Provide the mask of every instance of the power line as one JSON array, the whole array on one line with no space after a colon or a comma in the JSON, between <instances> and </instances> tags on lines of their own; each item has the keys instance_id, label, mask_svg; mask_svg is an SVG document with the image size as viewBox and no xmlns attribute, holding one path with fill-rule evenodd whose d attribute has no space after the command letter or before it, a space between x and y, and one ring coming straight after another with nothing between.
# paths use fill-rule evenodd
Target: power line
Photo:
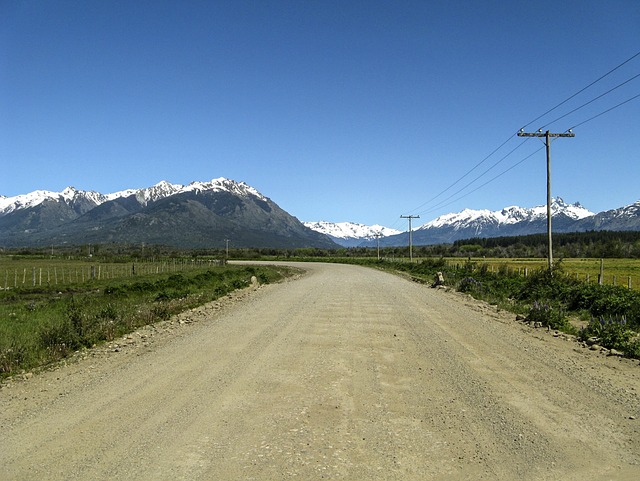
<instances>
[{"instance_id":1,"label":"power line","mask_svg":"<svg viewBox=\"0 0 640 481\"><path fill-rule=\"evenodd\" d=\"M575 125L569 129L567 130L573 130L578 127L613 110L639 97L640 97L640 94L638 94L634 96L610 108Z\"/></svg>"},{"instance_id":2,"label":"power line","mask_svg":"<svg viewBox=\"0 0 640 481\"><path fill-rule=\"evenodd\" d=\"M535 122L564 104L586 90L600 81L629 62L640 55L640 51L635 54L600 77L581 89L558 104L545 112L526 124L522 128L523 130L531 124Z\"/></svg>"},{"instance_id":3,"label":"power line","mask_svg":"<svg viewBox=\"0 0 640 481\"><path fill-rule=\"evenodd\" d=\"M436 204L432 207L430 211L439 207L443 206L443 203L465 190L468 187L476 182L485 175L492 170L499 164L512 154L530 139L526 139L519 144L509 152L483 172L471 181L465 185L460 189L441 201L440 203Z\"/></svg>"},{"instance_id":4,"label":"power line","mask_svg":"<svg viewBox=\"0 0 640 481\"><path fill-rule=\"evenodd\" d=\"M640 74L637 74L629 79L614 87L585 103L563 115L555 119L539 129L544 130L548 126L565 117L588 105L621 87L624 85L637 78L640 77Z\"/></svg>"},{"instance_id":5,"label":"power line","mask_svg":"<svg viewBox=\"0 0 640 481\"><path fill-rule=\"evenodd\" d=\"M598 78L568 97L558 104L524 125L522 129L526 128L529 125L555 110L605 78L632 60L640 55L640 51L627 59ZM490 158L512 139L514 135L511 135L488 155L475 165L467 172L436 195L409 212L415 212L437 199L456 185L469 175ZM548 125L561 119L589 104L627 83L639 76L639 74L610 90L551 122ZM501 162L513 152L513 150L475 179L464 187L445 199L444 202L459 193L467 187L475 182ZM430 209L433 209L441 205L440 203Z\"/></svg>"},{"instance_id":6,"label":"power line","mask_svg":"<svg viewBox=\"0 0 640 481\"><path fill-rule=\"evenodd\" d=\"M530 158L537 153L541 151L545 147L540 147L510 167L504 170L504 171L488 180L484 183L478 186L474 189L454 199L450 202L436 206L431 209L427 211L423 211L422 214L433 212L440 207L445 207L454 203L479 190L504 175Z\"/></svg>"},{"instance_id":7,"label":"power line","mask_svg":"<svg viewBox=\"0 0 640 481\"><path fill-rule=\"evenodd\" d=\"M486 161L498 151L512 139L514 135L510 135L500 146L495 149L488 155L462 176L439 193L419 206L411 210L411 212L414 212L428 204L442 195L453 187L460 182ZM457 192L453 194L454 196ZM504 160L504 158L500 160Z\"/></svg>"},{"instance_id":8,"label":"power line","mask_svg":"<svg viewBox=\"0 0 640 481\"><path fill-rule=\"evenodd\" d=\"M521 164L527 160L542 149L541 147L502 172L465 194L454 199L450 202L437 204L428 210L421 211L422 214L433 212L439 208L450 205L458 201L479 190L497 179ZM569 131L575 130L578 127L599 117L640 97L640 93L583 121L566 130ZM464 187L450 196L446 198L443 202L461 192L467 187L483 176L486 173L493 168L493 166ZM512 150L508 155L522 145L521 143L516 149ZM504 159L504 158L495 164L496 165ZM558 140L554 138L551 142Z\"/></svg>"},{"instance_id":9,"label":"power line","mask_svg":"<svg viewBox=\"0 0 640 481\"><path fill-rule=\"evenodd\" d=\"M540 148L497 175L468 192L454 199L450 202L446 202L479 180L524 144L524 142L513 149L481 174L477 176L463 187L430 208L419 212L424 213L432 212L440 208L451 204L473 193L499 178L528 159L540 150ZM551 112L555 110L605 78L640 55L639 51L621 63L545 112L523 126L522 130ZM410 211L414 212L426 206L443 195L467 177L501 149L512 139L514 135L510 136L488 155L447 187L430 199ZM640 76L638 74L594 98L565 114L548 123L549 125L564 118L610 93ZM602 112L574 125L570 130L574 129L639 97L638 94ZM393 224L397 225L398 221Z\"/></svg>"}]
</instances>

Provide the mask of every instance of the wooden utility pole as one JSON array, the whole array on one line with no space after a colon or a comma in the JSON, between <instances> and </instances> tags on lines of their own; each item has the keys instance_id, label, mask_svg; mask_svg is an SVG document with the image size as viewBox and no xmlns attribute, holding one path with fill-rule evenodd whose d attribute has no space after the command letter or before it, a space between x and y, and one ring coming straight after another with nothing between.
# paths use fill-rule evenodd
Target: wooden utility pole
<instances>
[{"instance_id":1,"label":"wooden utility pole","mask_svg":"<svg viewBox=\"0 0 640 481\"><path fill-rule=\"evenodd\" d=\"M420 218L420 215L416 216L412 215L404 216L402 215L399 217L408 219L409 223L409 246L410 258L410 262L413 262L412 249L412 219L416 218Z\"/></svg>"},{"instance_id":2,"label":"wooden utility pole","mask_svg":"<svg viewBox=\"0 0 640 481\"><path fill-rule=\"evenodd\" d=\"M384 235L380 232L376 232L373 236L377 239L377 259L380 260L380 248L379 239Z\"/></svg>"},{"instance_id":3,"label":"wooden utility pole","mask_svg":"<svg viewBox=\"0 0 640 481\"><path fill-rule=\"evenodd\" d=\"M553 264L552 241L552 235L551 190L551 170L550 147L550 138L554 137L575 137L575 134L570 130L566 133L552 133L548 130L544 133L540 130L534 133L525 133L522 129L518 132L518 136L523 137L544 137L545 141L547 162L547 224L548 246L548 269L551 274L552 272Z\"/></svg>"}]
</instances>

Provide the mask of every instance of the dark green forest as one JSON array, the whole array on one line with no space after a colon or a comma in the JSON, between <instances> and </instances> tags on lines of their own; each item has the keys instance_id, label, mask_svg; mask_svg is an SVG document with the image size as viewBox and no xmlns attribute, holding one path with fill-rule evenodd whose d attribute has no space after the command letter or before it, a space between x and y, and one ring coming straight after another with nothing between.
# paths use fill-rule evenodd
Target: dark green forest
<instances>
[{"instance_id":1,"label":"dark green forest","mask_svg":"<svg viewBox=\"0 0 640 481\"><path fill-rule=\"evenodd\" d=\"M589 232L553 234L553 248L555 257L576 258L640 258L640 232L634 231L624 231L620 232L608 231L587 231ZM456 241L450 248L450 255L475 255L491 257L545 257L547 252L547 234L536 234L527 236L513 237L479 238Z\"/></svg>"},{"instance_id":2,"label":"dark green forest","mask_svg":"<svg viewBox=\"0 0 640 481\"><path fill-rule=\"evenodd\" d=\"M62 256L71 258L92 257L113 261L120 259L124 262L135 259L170 257L211 257L221 259L227 257L227 249L217 248L183 249L167 246L149 244L145 245L129 244L94 244L90 245L38 248L0 249L0 254L11 255L39 255L43 257L55 257ZM446 244L423 246L413 246L413 256L418 257L480 257L505 258L545 258L547 254L547 234L535 234L527 236L521 236L486 238L473 238L456 241L452 244ZM587 232L554 234L553 239L554 257L559 258L640 258L640 231L589 231ZM228 252L229 258L243 259L319 257L376 257L379 250L375 247L357 247L332 249L312 248L281 249L273 248L235 248L231 240ZM409 257L409 246L380 247L379 252L380 256L386 258Z\"/></svg>"}]
</instances>

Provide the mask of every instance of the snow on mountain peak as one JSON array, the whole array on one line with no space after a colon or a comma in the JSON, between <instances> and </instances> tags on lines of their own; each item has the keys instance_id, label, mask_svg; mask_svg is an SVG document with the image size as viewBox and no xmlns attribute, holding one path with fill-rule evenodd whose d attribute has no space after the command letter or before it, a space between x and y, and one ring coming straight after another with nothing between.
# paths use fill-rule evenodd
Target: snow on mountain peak
<instances>
[{"instance_id":1,"label":"snow on mountain peak","mask_svg":"<svg viewBox=\"0 0 640 481\"><path fill-rule=\"evenodd\" d=\"M215 192L226 191L238 195L245 196L249 195L257 197L261 200L266 201L267 199L255 189L243 182L238 182L222 177L206 182L191 182L189 185L182 187L181 192L193 191L197 192L210 190Z\"/></svg>"},{"instance_id":2,"label":"snow on mountain peak","mask_svg":"<svg viewBox=\"0 0 640 481\"><path fill-rule=\"evenodd\" d=\"M513 224L525 221L531 221L542 218L546 218L547 212L547 208L545 204L531 208L524 208L516 206L512 206L506 207L498 211L465 209L458 213L452 213L443 215L423 225L418 229L439 228L445 226L451 226L456 229L470 227L476 227L481 228L483 224ZM572 219L577 220L594 215L594 214L586 209L578 202L572 204L568 204L560 197L553 198L551 204L552 216L556 216L562 214Z\"/></svg>"},{"instance_id":3,"label":"snow on mountain peak","mask_svg":"<svg viewBox=\"0 0 640 481\"><path fill-rule=\"evenodd\" d=\"M172 184L164 180L151 187L137 190L132 192L140 204L145 205L149 203L177 193L183 189L183 186L179 184Z\"/></svg>"},{"instance_id":4,"label":"snow on mountain peak","mask_svg":"<svg viewBox=\"0 0 640 481\"><path fill-rule=\"evenodd\" d=\"M4 215L16 210L34 207L48 200L59 201L70 203L83 199L98 205L107 201L134 196L139 203L144 205L178 193L193 191L197 192L204 191L212 191L216 192L227 191L236 195L247 196L254 196L264 201L268 200L255 189L243 182L238 182L222 177L206 182L192 182L186 186L179 184L173 184L163 180L151 187L139 189L128 189L108 194L103 194L93 191L83 191L71 186L67 187L61 192L55 192L43 190L37 190L30 193L11 197L0 196L0 215Z\"/></svg>"},{"instance_id":5,"label":"snow on mountain peak","mask_svg":"<svg viewBox=\"0 0 640 481\"><path fill-rule=\"evenodd\" d=\"M27 194L23 194L11 197L5 197L0 200L0 215L7 214L16 210L23 209L36 206L48 200L57 200L65 198L62 193L58 193L45 190L37 190Z\"/></svg>"},{"instance_id":6,"label":"snow on mountain peak","mask_svg":"<svg viewBox=\"0 0 640 481\"><path fill-rule=\"evenodd\" d=\"M339 239L356 239L369 240L374 238L378 234L385 236L394 235L402 232L379 225L368 226L363 224L348 222L342 222L336 223L324 221L316 222L304 222L304 226L321 233Z\"/></svg>"}]
</instances>

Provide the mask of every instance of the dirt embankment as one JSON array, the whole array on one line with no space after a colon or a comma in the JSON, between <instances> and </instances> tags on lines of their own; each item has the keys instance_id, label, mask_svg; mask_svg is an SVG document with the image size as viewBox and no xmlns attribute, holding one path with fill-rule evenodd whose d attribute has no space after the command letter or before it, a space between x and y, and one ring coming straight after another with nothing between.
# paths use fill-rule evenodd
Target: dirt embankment
<instances>
[{"instance_id":1,"label":"dirt embankment","mask_svg":"<svg viewBox=\"0 0 640 481\"><path fill-rule=\"evenodd\" d=\"M552 333L534 331L505 314L458 294L434 290L385 273L354 266L312 264L300 279L249 291L183 315L169 323L147 328L94 351L87 351L66 366L6 385L0 391L0 479L25 480L119 479L126 480L280 480L284 479L407 480L640 480L640 369L638 362L598 354Z\"/></svg>"}]
</instances>

